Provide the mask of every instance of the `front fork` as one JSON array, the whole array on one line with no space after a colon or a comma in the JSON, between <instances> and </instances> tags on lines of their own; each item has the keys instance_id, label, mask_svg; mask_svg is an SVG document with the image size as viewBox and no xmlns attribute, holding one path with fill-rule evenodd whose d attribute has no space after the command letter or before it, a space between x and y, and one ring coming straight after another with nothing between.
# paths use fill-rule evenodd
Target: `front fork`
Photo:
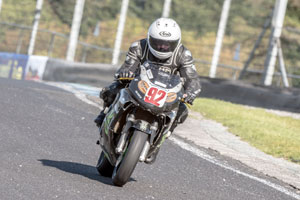
<instances>
[{"instance_id":1,"label":"front fork","mask_svg":"<svg viewBox=\"0 0 300 200\"><path fill-rule=\"evenodd\" d=\"M140 156L139 161L144 162L148 156L149 154L149 153L151 154L159 149L162 144L171 134L171 133L169 130L173 123L175 119L177 112L178 111L172 111L167 114L167 115L171 120L169 124L165 124L163 130L162 137L157 145L155 145L154 149L151 149L151 152L149 152L150 150L151 144L154 144L154 138L156 137L156 133L158 128L158 123L156 122L152 123L150 127L151 136L149 140L147 140L147 141L142 152Z\"/></svg>"},{"instance_id":2,"label":"front fork","mask_svg":"<svg viewBox=\"0 0 300 200\"><path fill-rule=\"evenodd\" d=\"M127 140L127 138L129 134L129 130L132 126L132 125L134 122L135 121L134 116L133 114L130 114L127 119L127 123L126 124L123 128L121 134L121 135L116 148L115 151L118 154L122 154L120 153L124 152L124 148Z\"/></svg>"},{"instance_id":3,"label":"front fork","mask_svg":"<svg viewBox=\"0 0 300 200\"><path fill-rule=\"evenodd\" d=\"M154 139L156 135L156 132L158 128L158 124L159 123L155 122L151 124L146 121L142 120L136 120L133 114L130 114L127 119L127 122L122 131L121 134L120 138L117 145L115 149L116 154L121 154L125 152L126 148L124 147L128 146L126 144L129 133L129 129L132 127L146 133L150 136L148 140L146 142L140 156L139 161L144 162L147 156L150 149L150 145L152 144Z\"/></svg>"},{"instance_id":4,"label":"front fork","mask_svg":"<svg viewBox=\"0 0 300 200\"><path fill-rule=\"evenodd\" d=\"M148 155L150 148L150 144L153 144L153 141L156 135L156 133L158 128L158 124L159 123L155 122L151 124L150 128L151 134L150 139L146 141L145 145L141 153L139 160L140 162L144 162L146 159Z\"/></svg>"}]
</instances>

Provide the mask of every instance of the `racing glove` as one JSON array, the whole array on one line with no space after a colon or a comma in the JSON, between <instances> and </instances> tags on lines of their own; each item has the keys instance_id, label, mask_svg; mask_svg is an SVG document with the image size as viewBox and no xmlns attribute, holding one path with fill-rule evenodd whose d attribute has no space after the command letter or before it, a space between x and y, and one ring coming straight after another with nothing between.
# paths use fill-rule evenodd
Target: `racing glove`
<instances>
[{"instance_id":1,"label":"racing glove","mask_svg":"<svg viewBox=\"0 0 300 200\"><path fill-rule=\"evenodd\" d=\"M122 68L115 74L116 79L117 78L133 78L135 77L135 73L132 72L132 70L131 72L129 68L124 68L126 67Z\"/></svg>"},{"instance_id":2,"label":"racing glove","mask_svg":"<svg viewBox=\"0 0 300 200\"><path fill-rule=\"evenodd\" d=\"M188 92L186 95L186 97L184 99L185 102L189 104L193 105L193 102L197 96L197 94L196 93Z\"/></svg>"}]
</instances>

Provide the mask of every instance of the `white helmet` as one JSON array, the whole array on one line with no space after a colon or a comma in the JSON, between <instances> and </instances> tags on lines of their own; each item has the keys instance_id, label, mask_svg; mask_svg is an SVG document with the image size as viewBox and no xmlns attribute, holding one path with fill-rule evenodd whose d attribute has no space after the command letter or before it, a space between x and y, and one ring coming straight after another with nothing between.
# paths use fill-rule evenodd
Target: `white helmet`
<instances>
[{"instance_id":1,"label":"white helmet","mask_svg":"<svg viewBox=\"0 0 300 200\"><path fill-rule=\"evenodd\" d=\"M156 57L160 59L166 59L172 56L172 54L177 47L179 46L181 39L181 31L179 25L173 19L167 18L159 18L152 23L148 30L148 35L147 39L148 45L152 54Z\"/></svg>"}]
</instances>

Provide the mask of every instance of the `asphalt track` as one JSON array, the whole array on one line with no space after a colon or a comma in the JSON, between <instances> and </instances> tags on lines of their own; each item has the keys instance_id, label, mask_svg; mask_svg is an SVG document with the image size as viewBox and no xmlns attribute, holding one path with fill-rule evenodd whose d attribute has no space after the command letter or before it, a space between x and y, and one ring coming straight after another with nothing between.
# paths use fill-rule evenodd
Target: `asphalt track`
<instances>
[{"instance_id":1,"label":"asphalt track","mask_svg":"<svg viewBox=\"0 0 300 200\"><path fill-rule=\"evenodd\" d=\"M98 114L99 109L80 100L71 93L61 89L40 83L25 81L19 81L0 78L0 168L0 199L90 199L168 199L172 200L183 199L257 199L276 200L295 199L299 197L290 186L270 177L265 176L250 168L229 158L221 156L214 151L191 146L191 148L198 149L217 160L221 165L210 162L183 148L177 143L172 140L165 141L157 160L153 165L147 165L143 163L139 163L129 182L122 188L113 186L110 179L99 176L94 167L101 149L95 143L98 136L97 130L93 122L94 117ZM285 189L290 192L283 192L223 166L227 165L242 172L266 181ZM186 146L188 142L182 141Z\"/></svg>"}]
</instances>

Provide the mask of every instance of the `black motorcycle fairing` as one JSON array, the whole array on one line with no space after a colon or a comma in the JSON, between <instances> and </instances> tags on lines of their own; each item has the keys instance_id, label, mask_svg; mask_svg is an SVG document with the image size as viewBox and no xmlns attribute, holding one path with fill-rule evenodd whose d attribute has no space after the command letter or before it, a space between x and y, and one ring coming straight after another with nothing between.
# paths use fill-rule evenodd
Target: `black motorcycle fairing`
<instances>
[{"instance_id":1,"label":"black motorcycle fairing","mask_svg":"<svg viewBox=\"0 0 300 200\"><path fill-rule=\"evenodd\" d=\"M134 100L130 94L128 89L126 88L121 90L119 94L116 98L114 102L110 107L107 113L103 124L100 130L100 143L101 147L105 153L112 165L117 165L117 160L119 155L115 152L116 144L117 137L120 137L121 131L124 126L128 123L130 123L126 117L131 113L137 118L130 126L134 129L128 129L132 132L134 131L132 130L137 129L149 134L151 143L153 144L152 147L160 143L163 138L163 136L171 125L175 118L177 111L168 112L158 116L155 116L149 112L138 107L139 104ZM151 127L153 123L157 123L157 131L152 131ZM123 127L117 127L121 124L124 124Z\"/></svg>"},{"instance_id":2,"label":"black motorcycle fairing","mask_svg":"<svg viewBox=\"0 0 300 200\"><path fill-rule=\"evenodd\" d=\"M178 112L180 101L183 96L183 86L180 77L175 74L171 74L166 70L160 66L152 66L149 62L140 66L140 74L132 80L125 88L121 89L110 107L105 109L106 116L100 129L100 145L105 155L105 158L102 153L98 161L97 169L100 174L107 174L111 172L113 167L112 179L114 184L118 186L124 185L128 180L139 161L149 163L154 153L158 152L159 147L170 134L170 128L172 128ZM100 165L106 161L107 165Z\"/></svg>"},{"instance_id":3,"label":"black motorcycle fairing","mask_svg":"<svg viewBox=\"0 0 300 200\"><path fill-rule=\"evenodd\" d=\"M103 150L107 154L110 159L112 165L116 165L118 155L115 152L115 137L119 137L119 134L114 134L116 133L120 133L123 127L121 127L116 124L125 124L127 114L130 112L130 106L136 101L127 93L126 89L122 89L111 106L110 107L108 112L107 113L103 123L100 129L100 145Z\"/></svg>"},{"instance_id":4,"label":"black motorcycle fairing","mask_svg":"<svg viewBox=\"0 0 300 200\"><path fill-rule=\"evenodd\" d=\"M142 131L148 134L152 134L151 128L151 124L148 122L144 120L138 119L137 119L133 125L134 128L138 130Z\"/></svg>"},{"instance_id":5,"label":"black motorcycle fairing","mask_svg":"<svg viewBox=\"0 0 300 200\"><path fill-rule=\"evenodd\" d=\"M144 101L145 95L142 91L139 90L137 82L141 81L141 77L139 77L139 76L134 79L133 79L129 85L128 89L130 92L132 96L139 104L143 109L154 114L155 115L165 112L169 112L177 108L178 108L180 102L179 101L173 102L168 103L167 101L163 107L158 107L152 104L150 104ZM183 94L184 93L179 93L179 96L182 96Z\"/></svg>"}]
</instances>

